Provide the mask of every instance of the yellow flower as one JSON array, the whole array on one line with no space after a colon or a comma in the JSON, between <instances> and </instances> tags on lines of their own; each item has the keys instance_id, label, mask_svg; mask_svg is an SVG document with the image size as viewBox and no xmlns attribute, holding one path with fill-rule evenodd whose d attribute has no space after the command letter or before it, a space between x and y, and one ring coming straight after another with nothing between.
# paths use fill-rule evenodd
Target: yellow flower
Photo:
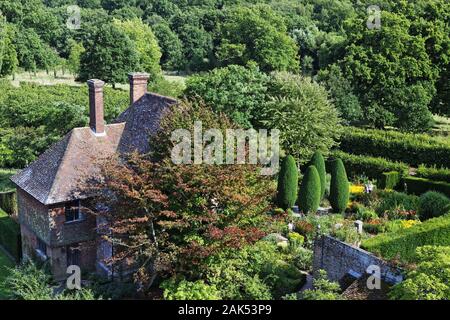
<instances>
[{"instance_id":1,"label":"yellow flower","mask_svg":"<svg viewBox=\"0 0 450 320\"><path fill-rule=\"evenodd\" d=\"M420 223L420 221L416 220L402 220L401 222L402 228L403 228L407 229L412 227L413 226Z\"/></svg>"},{"instance_id":2,"label":"yellow flower","mask_svg":"<svg viewBox=\"0 0 450 320\"><path fill-rule=\"evenodd\" d=\"M355 194L359 194L364 192L364 186L358 185L351 185L350 188L350 193Z\"/></svg>"}]
</instances>

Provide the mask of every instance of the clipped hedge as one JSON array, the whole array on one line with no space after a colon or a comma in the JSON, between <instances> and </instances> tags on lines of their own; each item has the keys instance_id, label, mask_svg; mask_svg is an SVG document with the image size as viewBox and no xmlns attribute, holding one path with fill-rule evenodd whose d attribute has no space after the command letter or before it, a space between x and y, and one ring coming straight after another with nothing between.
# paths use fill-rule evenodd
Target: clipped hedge
<instances>
[{"instance_id":1,"label":"clipped hedge","mask_svg":"<svg viewBox=\"0 0 450 320\"><path fill-rule=\"evenodd\" d=\"M381 178L378 183L378 187L382 189L395 189L395 188L399 183L401 179L399 172L395 171L389 171L391 172L386 172L382 173Z\"/></svg>"},{"instance_id":2,"label":"clipped hedge","mask_svg":"<svg viewBox=\"0 0 450 320\"><path fill-rule=\"evenodd\" d=\"M423 134L412 134L390 131L349 127L344 132L341 138L340 149L351 154L369 155L375 157L388 157L390 160L402 162L417 166L424 164L431 166L436 165L436 166L450 168L450 142Z\"/></svg>"},{"instance_id":3,"label":"clipped hedge","mask_svg":"<svg viewBox=\"0 0 450 320\"><path fill-rule=\"evenodd\" d=\"M337 159L332 162L330 173L331 171L330 193L329 200L332 208L334 212L339 213L343 213L347 207L349 199L349 182L347 176L345 167L341 159Z\"/></svg>"},{"instance_id":4,"label":"clipped hedge","mask_svg":"<svg viewBox=\"0 0 450 320\"><path fill-rule=\"evenodd\" d=\"M323 198L325 194L326 184L326 168L325 161L322 155L319 151L316 151L313 155L308 166L309 166L313 165L317 170L320 178L321 186L321 199Z\"/></svg>"},{"instance_id":5,"label":"clipped hedge","mask_svg":"<svg viewBox=\"0 0 450 320\"><path fill-rule=\"evenodd\" d=\"M20 261L21 255L21 243L20 228L18 224L13 220L9 217L7 213L0 209L0 245L18 261Z\"/></svg>"},{"instance_id":6,"label":"clipped hedge","mask_svg":"<svg viewBox=\"0 0 450 320\"><path fill-rule=\"evenodd\" d=\"M442 181L435 181L427 179L409 176L403 178L402 181L405 185L407 192L413 194L420 195L429 191L435 191L440 192L444 194L448 197L450 197L450 183Z\"/></svg>"},{"instance_id":7,"label":"clipped hedge","mask_svg":"<svg viewBox=\"0 0 450 320\"><path fill-rule=\"evenodd\" d=\"M299 209L305 214L312 213L316 213L320 205L321 197L321 183L320 176L315 166L311 165L307 169L302 181L299 192L298 201Z\"/></svg>"},{"instance_id":8,"label":"clipped hedge","mask_svg":"<svg viewBox=\"0 0 450 320\"><path fill-rule=\"evenodd\" d=\"M396 171L401 176L407 176L409 168L407 164L399 162L395 162L384 159L384 158L350 154L342 151L335 151L331 153L331 158L338 158L342 159L349 177L353 177L358 176L363 174L369 178L373 179L382 180L384 177L383 173ZM331 162L328 162L329 167Z\"/></svg>"},{"instance_id":9,"label":"clipped hedge","mask_svg":"<svg viewBox=\"0 0 450 320\"><path fill-rule=\"evenodd\" d=\"M281 167L278 178L277 193L277 200L278 206L286 210L294 206L297 199L298 187L298 171L296 163L294 158L290 155L286 156L281 163Z\"/></svg>"},{"instance_id":10,"label":"clipped hedge","mask_svg":"<svg viewBox=\"0 0 450 320\"><path fill-rule=\"evenodd\" d=\"M16 214L17 212L17 200L16 193L15 191L11 191L9 192L0 192L0 209L2 209L7 213L11 215Z\"/></svg>"},{"instance_id":11,"label":"clipped hedge","mask_svg":"<svg viewBox=\"0 0 450 320\"><path fill-rule=\"evenodd\" d=\"M430 179L431 180L444 181L450 183L450 169L442 168L437 168L436 166L428 167L421 165L419 167L416 172L416 176L422 178Z\"/></svg>"},{"instance_id":12,"label":"clipped hedge","mask_svg":"<svg viewBox=\"0 0 450 320\"><path fill-rule=\"evenodd\" d=\"M431 219L407 229L402 229L395 232L384 233L368 239L362 242L362 248L379 255L386 259L394 259L398 258L403 262L415 262L415 251L417 247L427 245L450 246L450 214L437 218Z\"/></svg>"}]
</instances>

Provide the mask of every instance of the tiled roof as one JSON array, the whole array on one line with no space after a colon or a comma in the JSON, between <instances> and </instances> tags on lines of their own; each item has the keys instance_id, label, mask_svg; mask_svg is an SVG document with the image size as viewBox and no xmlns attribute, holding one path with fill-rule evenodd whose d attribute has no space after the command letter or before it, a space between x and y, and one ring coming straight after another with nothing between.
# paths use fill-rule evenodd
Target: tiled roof
<instances>
[{"instance_id":1,"label":"tiled roof","mask_svg":"<svg viewBox=\"0 0 450 320\"><path fill-rule=\"evenodd\" d=\"M164 113L171 105L175 104L176 100L154 94L148 93L122 113L113 124L105 125L105 135L95 135L89 127L73 129L61 140L53 145L41 155L38 159L15 175L11 179L17 186L25 191L42 203L46 205L54 204L71 200L77 197L77 189L98 170L98 162L113 155L118 151L122 153L136 151L143 153L150 151L148 136L156 132L159 127L160 120Z\"/></svg>"}]
</instances>

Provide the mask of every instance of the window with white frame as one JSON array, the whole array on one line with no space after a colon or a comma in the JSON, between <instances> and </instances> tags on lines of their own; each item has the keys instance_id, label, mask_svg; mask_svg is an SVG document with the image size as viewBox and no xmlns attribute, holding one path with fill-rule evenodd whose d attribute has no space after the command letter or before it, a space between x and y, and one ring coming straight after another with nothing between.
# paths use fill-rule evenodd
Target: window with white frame
<instances>
[{"instance_id":1,"label":"window with white frame","mask_svg":"<svg viewBox=\"0 0 450 320\"><path fill-rule=\"evenodd\" d=\"M81 205L80 200L74 200L76 201L67 202L65 205L65 218L66 222L72 222L77 221L84 220L84 216L81 209Z\"/></svg>"}]
</instances>

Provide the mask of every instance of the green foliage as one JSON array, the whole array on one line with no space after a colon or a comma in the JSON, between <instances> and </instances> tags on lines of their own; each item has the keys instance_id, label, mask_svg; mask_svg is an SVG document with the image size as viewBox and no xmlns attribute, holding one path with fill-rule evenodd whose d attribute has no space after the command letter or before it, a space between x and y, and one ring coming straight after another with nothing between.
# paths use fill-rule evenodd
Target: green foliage
<instances>
[{"instance_id":1,"label":"green foliage","mask_svg":"<svg viewBox=\"0 0 450 320\"><path fill-rule=\"evenodd\" d=\"M75 75L78 75L80 71L80 63L81 55L85 52L85 48L81 42L77 42L73 39L69 39L69 52L68 61L67 61L70 72Z\"/></svg>"},{"instance_id":2,"label":"green foliage","mask_svg":"<svg viewBox=\"0 0 450 320\"><path fill-rule=\"evenodd\" d=\"M282 18L268 6L262 6L244 7L242 6L226 11L224 21L220 29L219 39L220 43L217 49L216 55L221 64L238 64L245 65L251 60L256 62L263 71L296 71L298 67L298 59L297 57L298 49L295 43L287 34L287 29Z\"/></svg>"},{"instance_id":3,"label":"green foliage","mask_svg":"<svg viewBox=\"0 0 450 320\"><path fill-rule=\"evenodd\" d=\"M297 199L298 189L298 169L295 161L292 156L289 155L283 159L278 177L277 198L278 206L286 210L294 205Z\"/></svg>"},{"instance_id":4,"label":"green foliage","mask_svg":"<svg viewBox=\"0 0 450 320\"><path fill-rule=\"evenodd\" d=\"M395 171L392 171L388 172L383 172L380 181L378 185L379 188L393 190L397 186L401 179L399 172Z\"/></svg>"},{"instance_id":5,"label":"green foliage","mask_svg":"<svg viewBox=\"0 0 450 320\"><path fill-rule=\"evenodd\" d=\"M428 245L446 246L450 246L450 215L447 215L431 219L419 224L414 225L410 228L402 229L395 232L390 232L381 234L363 241L362 247L369 251L380 255L386 259L400 259L401 262L414 262L416 259L415 251L417 247Z\"/></svg>"},{"instance_id":6,"label":"green foliage","mask_svg":"<svg viewBox=\"0 0 450 320\"><path fill-rule=\"evenodd\" d=\"M309 160L316 150L324 154L328 154L329 149L335 145L340 135L342 127L336 110L327 97L327 93L324 88L309 78L287 73L272 73L268 94L271 97L263 108L257 112L259 123L258 127L272 129L279 129L281 146L288 153L293 155L302 164Z\"/></svg>"},{"instance_id":7,"label":"green foliage","mask_svg":"<svg viewBox=\"0 0 450 320\"><path fill-rule=\"evenodd\" d=\"M419 216L422 221L441 216L450 213L450 199L442 193L432 191L428 191L420 196L419 203L419 208L418 212Z\"/></svg>"},{"instance_id":8,"label":"green foliage","mask_svg":"<svg viewBox=\"0 0 450 320\"><path fill-rule=\"evenodd\" d=\"M208 271L207 278L209 283L219 289L221 297L225 299L266 299L279 298L283 295L297 291L305 281L305 277L292 263L295 256L280 251L275 244L268 241L259 241L255 245L246 247L237 251L226 251L208 260ZM304 253L297 253L300 255Z\"/></svg>"},{"instance_id":9,"label":"green foliage","mask_svg":"<svg viewBox=\"0 0 450 320\"><path fill-rule=\"evenodd\" d=\"M298 201L299 209L305 214L312 213L316 213L319 207L321 198L321 183L319 174L315 166L312 165L307 168L300 187Z\"/></svg>"},{"instance_id":10,"label":"green foliage","mask_svg":"<svg viewBox=\"0 0 450 320\"><path fill-rule=\"evenodd\" d=\"M341 138L340 149L345 152L376 157L386 157L391 160L396 161L400 161L412 165L418 166L421 164L449 167L450 151L450 141L447 139L441 139L422 134L409 134L392 131L386 131L349 127L344 132Z\"/></svg>"},{"instance_id":11,"label":"green foliage","mask_svg":"<svg viewBox=\"0 0 450 320\"><path fill-rule=\"evenodd\" d=\"M394 171L398 172L403 176L408 174L409 168L407 164L399 162L390 161L382 158L360 155L355 155L340 151L333 151L330 156L330 158L341 158L349 176L354 178L363 175L371 179L375 179L381 182L380 188L384 187L383 186L384 173L387 172Z\"/></svg>"},{"instance_id":12,"label":"green foliage","mask_svg":"<svg viewBox=\"0 0 450 320\"><path fill-rule=\"evenodd\" d=\"M450 246L424 246L416 248L416 266L408 272L404 281L394 286L389 294L391 299L400 300L450 300Z\"/></svg>"},{"instance_id":13,"label":"green foliage","mask_svg":"<svg viewBox=\"0 0 450 320\"><path fill-rule=\"evenodd\" d=\"M9 253L12 256L18 261L21 259L21 255L20 229L19 225L13 220L9 216L9 215L0 208L0 243Z\"/></svg>"},{"instance_id":14,"label":"green foliage","mask_svg":"<svg viewBox=\"0 0 450 320\"><path fill-rule=\"evenodd\" d=\"M379 216L386 215L391 218L399 218L394 215L400 212L416 212L419 207L419 198L416 196L398 192L385 192L382 196L380 203L376 207L376 211ZM406 219L410 217L406 216L402 218Z\"/></svg>"},{"instance_id":15,"label":"green foliage","mask_svg":"<svg viewBox=\"0 0 450 320\"><path fill-rule=\"evenodd\" d=\"M13 74L16 70L18 66L18 61L16 49L13 43L14 34L14 30L13 26L7 23L4 16L0 14L0 76L2 77Z\"/></svg>"},{"instance_id":16,"label":"green foliage","mask_svg":"<svg viewBox=\"0 0 450 320\"><path fill-rule=\"evenodd\" d=\"M185 93L188 98L193 99L199 98L212 107L217 112L223 112L231 118L236 123L245 128L251 127L255 122L255 118L265 101L265 96L267 89L267 85L268 77L261 72L257 67L251 66L249 68L233 65L224 68L216 69L204 75L200 74L189 77L186 83L186 88Z\"/></svg>"},{"instance_id":17,"label":"green foliage","mask_svg":"<svg viewBox=\"0 0 450 320\"><path fill-rule=\"evenodd\" d=\"M335 159L331 164L331 174L330 195L329 200L334 212L343 213L347 207L349 199L349 183L347 177L346 171L343 163L341 159Z\"/></svg>"},{"instance_id":18,"label":"green foliage","mask_svg":"<svg viewBox=\"0 0 450 320\"><path fill-rule=\"evenodd\" d=\"M93 32L84 44L85 50L81 55L79 79L83 81L90 79L101 79L112 84L113 86L117 83L126 83L128 73L137 70L139 66L139 57L136 46L128 36L114 24L103 24L95 28Z\"/></svg>"},{"instance_id":19,"label":"green foliage","mask_svg":"<svg viewBox=\"0 0 450 320\"><path fill-rule=\"evenodd\" d=\"M183 55L183 51L182 44L176 33L173 32L168 24L164 22L163 22L152 25L153 32L157 38L159 45L161 49L161 64L165 70L179 70L182 66Z\"/></svg>"},{"instance_id":20,"label":"green foliage","mask_svg":"<svg viewBox=\"0 0 450 320\"><path fill-rule=\"evenodd\" d=\"M17 213L17 201L16 192L14 189L13 191L5 192L1 192L0 190L0 209L4 210L8 214L12 215Z\"/></svg>"},{"instance_id":21,"label":"green foliage","mask_svg":"<svg viewBox=\"0 0 450 320\"><path fill-rule=\"evenodd\" d=\"M402 180L408 193L417 194L415 195L420 195L428 191L435 191L440 192L444 194L450 198L450 184L442 181L437 181L409 176L404 178Z\"/></svg>"},{"instance_id":22,"label":"green foliage","mask_svg":"<svg viewBox=\"0 0 450 320\"><path fill-rule=\"evenodd\" d=\"M314 165L317 170L319 174L321 185L321 198L323 198L325 194L326 184L326 170L325 161L322 155L319 151L316 151L310 161L309 165Z\"/></svg>"},{"instance_id":23,"label":"green foliage","mask_svg":"<svg viewBox=\"0 0 450 320\"><path fill-rule=\"evenodd\" d=\"M54 293L52 278L43 269L38 267L33 262L27 262L17 267L10 269L10 273L6 280L5 287L6 287L9 298L20 300L94 300L96 299L90 289L84 288L74 291L66 290L61 293L57 294Z\"/></svg>"},{"instance_id":24,"label":"green foliage","mask_svg":"<svg viewBox=\"0 0 450 320\"><path fill-rule=\"evenodd\" d=\"M339 293L341 289L338 283L329 281L327 277L327 274L325 270L318 270L318 273L315 277L313 281L313 289L308 289L302 292L300 299L303 300L341 300Z\"/></svg>"},{"instance_id":25,"label":"green foliage","mask_svg":"<svg viewBox=\"0 0 450 320\"><path fill-rule=\"evenodd\" d=\"M146 72L150 75L150 79L155 82L158 77L161 77L161 69L159 63L162 55L156 38L151 28L142 22L143 21L135 17L135 19L123 21L118 20L114 20L114 24L127 35L134 44L135 48L136 48L139 61L136 71Z\"/></svg>"},{"instance_id":26,"label":"green foliage","mask_svg":"<svg viewBox=\"0 0 450 320\"><path fill-rule=\"evenodd\" d=\"M416 176L418 177L427 179L432 180L443 181L449 183L450 183L450 169L444 168L439 168L435 166L428 167L423 165L420 165L416 171Z\"/></svg>"},{"instance_id":27,"label":"green foliage","mask_svg":"<svg viewBox=\"0 0 450 320\"><path fill-rule=\"evenodd\" d=\"M163 296L165 300L220 300L220 294L217 289L213 286L205 284L204 281L200 280L193 282L188 281L184 279L180 281L176 281L176 279L169 279L160 284L160 288L164 289Z\"/></svg>"}]
</instances>

